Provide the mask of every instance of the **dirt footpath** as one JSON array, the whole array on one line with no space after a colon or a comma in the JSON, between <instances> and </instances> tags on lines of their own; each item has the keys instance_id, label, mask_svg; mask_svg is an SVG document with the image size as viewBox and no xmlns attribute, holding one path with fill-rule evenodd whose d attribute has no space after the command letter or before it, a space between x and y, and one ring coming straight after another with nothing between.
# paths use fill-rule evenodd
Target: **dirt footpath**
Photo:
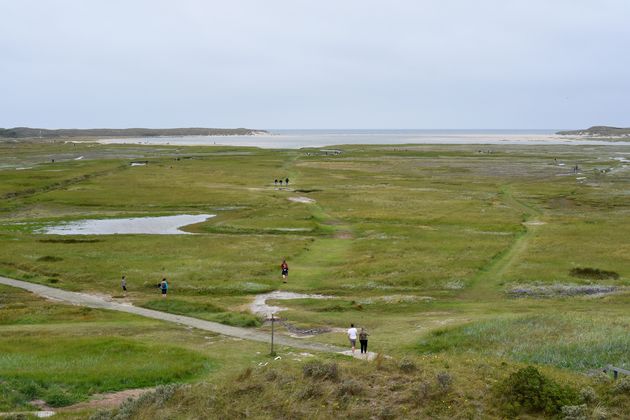
<instances>
[{"instance_id":1,"label":"dirt footpath","mask_svg":"<svg viewBox=\"0 0 630 420\"><path fill-rule=\"evenodd\" d=\"M67 291L29 282L0 277L0 284L23 289L49 299L81 306L118 311L170 322L237 338L268 343L270 339L270 334L263 332L244 328L229 326L218 323L185 316L172 314L144 308L136 307L132 305L108 301L103 297L82 293ZM289 337L278 335L274 337L275 344L313 351L336 353L340 353L347 349L321 343L307 342Z\"/></svg>"}]
</instances>

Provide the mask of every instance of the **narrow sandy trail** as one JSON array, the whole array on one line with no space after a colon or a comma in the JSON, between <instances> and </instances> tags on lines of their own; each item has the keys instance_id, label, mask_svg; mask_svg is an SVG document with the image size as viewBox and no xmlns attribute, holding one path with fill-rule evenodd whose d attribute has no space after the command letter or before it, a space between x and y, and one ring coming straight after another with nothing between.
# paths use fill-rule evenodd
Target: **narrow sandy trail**
<instances>
[{"instance_id":1,"label":"narrow sandy trail","mask_svg":"<svg viewBox=\"0 0 630 420\"><path fill-rule=\"evenodd\" d=\"M24 281L0 277L0 284L23 289L46 298L81 306L118 311L179 324L242 339L270 343L270 337L268 333L237 327L228 326L218 323L185 316L177 315L115 302L108 301L100 297L84 293L72 292ZM273 338L275 344L313 351L336 353L342 353L346 349L322 343L307 342L285 336L277 335Z\"/></svg>"}]
</instances>

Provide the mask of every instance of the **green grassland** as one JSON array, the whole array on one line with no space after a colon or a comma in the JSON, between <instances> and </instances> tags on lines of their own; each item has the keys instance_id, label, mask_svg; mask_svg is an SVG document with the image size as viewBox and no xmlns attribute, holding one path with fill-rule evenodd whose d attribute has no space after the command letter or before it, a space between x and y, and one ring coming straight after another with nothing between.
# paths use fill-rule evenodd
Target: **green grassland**
<instances>
[{"instance_id":1,"label":"green grassland","mask_svg":"<svg viewBox=\"0 0 630 420\"><path fill-rule=\"evenodd\" d=\"M108 295L137 305L243 327L269 329L246 310L255 294L277 290L326 294L332 298L271 302L286 308L280 316L295 327L332 329L304 340L345 345L345 337L338 331L353 322L371 331L370 349L421 363L437 359L460 378L461 393L474 382L474 363L487 365L489 382L504 377L509 366L531 363L562 380L582 384L585 371L613 363L629 367L630 344L627 338L630 276L629 167L617 159L630 151L622 146L491 146L404 145L400 146L339 146L340 155L327 155L311 150L268 150L227 147L125 146L54 142L48 143L0 143L0 258L0 274L60 288ZM207 361L207 350L176 341L165 352L187 351L181 362L166 366L159 382L153 374L161 368L145 355L156 352L158 323L96 311L63 315L63 311L28 300L0 308L1 348L27 354L24 364L37 366L42 356L32 349L52 340L48 335L26 337L23 345L14 344L33 326L61 334L47 366L18 373L9 360L0 367L0 378L12 384L30 380L56 367L56 357L85 345L85 360L94 360L94 374L77 383L54 383L77 400L95 392L173 382L205 380L211 383L189 390L191 400L225 376L250 365L257 356L236 351L227 343ZM41 227L80 219L172 215L177 214L216 214L214 218L185 228L196 235L149 235L63 236L42 234ZM544 286L605 285L620 288L611 295L514 298L505 292L514 287ZM147 361L125 385L117 381L116 368L98 383L99 366L117 361L100 357L97 348L129 348L130 360ZM93 317L86 322L107 325L108 334L92 336L83 328L75 341L71 326L81 317ZM572 269L589 268L617 273L609 278L574 277ZM502 415L485 394L472 398L491 417ZM165 275L172 286L168 300L161 300L155 285ZM288 285L281 282L278 264L286 257L291 268ZM412 413L449 417L436 406L420 408ZM118 284L121 274L128 277L129 294L123 297ZM352 361L343 361L344 369L374 369ZM273 179L290 177L290 187L276 188ZM284 409L306 409L287 396ZM148 160L148 166L129 166L132 160ZM466 411L462 397L450 402ZM176 327L168 328L171 337L181 334ZM384 396L361 393L363 400ZM300 370L300 362L291 361L291 369ZM619 407L628 402L623 398L613 400ZM581 173L571 173L577 163Z\"/></svg>"},{"instance_id":2,"label":"green grassland","mask_svg":"<svg viewBox=\"0 0 630 420\"><path fill-rule=\"evenodd\" d=\"M267 346L252 342L245 347L239 342L206 332L200 332L125 314L61 304L47 301L17 289L0 285L0 412L29 409L31 401L41 399L53 407L61 407L83 401L93 394L136 388L152 387L173 382L186 383L209 379L218 380L239 371L243 365L254 364L266 359L262 354ZM72 418L84 418L86 412L68 414Z\"/></svg>"}]
</instances>

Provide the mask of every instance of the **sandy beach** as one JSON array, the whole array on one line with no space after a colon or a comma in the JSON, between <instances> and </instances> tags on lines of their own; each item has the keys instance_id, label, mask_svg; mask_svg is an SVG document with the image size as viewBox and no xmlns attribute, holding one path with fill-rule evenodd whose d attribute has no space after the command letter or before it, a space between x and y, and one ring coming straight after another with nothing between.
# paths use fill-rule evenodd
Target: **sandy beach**
<instances>
[{"instance_id":1,"label":"sandy beach","mask_svg":"<svg viewBox=\"0 0 630 420\"><path fill-rule=\"evenodd\" d=\"M338 145L352 145L361 144L372 145L381 144L385 145L406 144L443 144L464 145L468 144L493 145L585 145L630 146L630 141L617 141L597 140L576 136L565 136L554 134L528 133L492 133L412 132L401 132L397 131L389 132L378 131L372 132L334 132L318 131L314 132L305 131L293 133L289 132L263 134L248 136L196 136L172 137L118 138L97 140L102 144L130 144L149 145L206 146L210 145L225 146L235 146L269 148L286 148L291 149L324 147Z\"/></svg>"}]
</instances>

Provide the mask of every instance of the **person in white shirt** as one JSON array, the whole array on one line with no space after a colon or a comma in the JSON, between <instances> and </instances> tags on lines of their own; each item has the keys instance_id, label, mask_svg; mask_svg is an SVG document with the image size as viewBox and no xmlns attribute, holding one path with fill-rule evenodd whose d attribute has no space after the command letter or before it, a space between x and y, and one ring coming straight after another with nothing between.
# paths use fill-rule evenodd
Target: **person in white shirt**
<instances>
[{"instance_id":1,"label":"person in white shirt","mask_svg":"<svg viewBox=\"0 0 630 420\"><path fill-rule=\"evenodd\" d=\"M352 352L354 355L356 345L357 335L357 330L354 326L354 324L351 324L351 325L347 332L348 336L352 348Z\"/></svg>"}]
</instances>

